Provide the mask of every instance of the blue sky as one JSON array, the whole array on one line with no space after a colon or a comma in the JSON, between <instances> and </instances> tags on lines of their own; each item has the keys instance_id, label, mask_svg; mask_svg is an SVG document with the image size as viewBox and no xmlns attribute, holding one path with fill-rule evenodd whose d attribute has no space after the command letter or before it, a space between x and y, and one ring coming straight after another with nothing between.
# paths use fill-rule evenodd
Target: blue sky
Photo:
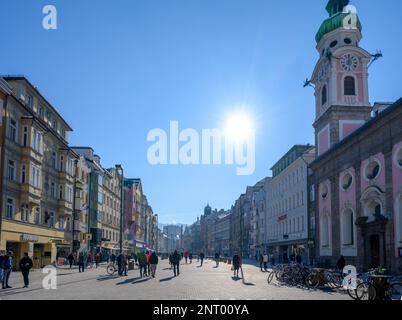
<instances>
[{"instance_id":1,"label":"blue sky","mask_svg":"<svg viewBox=\"0 0 402 320\"><path fill-rule=\"evenodd\" d=\"M127 177L142 177L144 190L155 213L159 214L161 223L177 222L191 223L201 214L207 202L214 208L228 208L247 187L270 174L269 168L294 144L313 143L314 102L312 88L302 88L303 80L310 76L318 58L314 37L321 23L327 16L324 0L282 1L259 0L62 0L2 0L0 26L3 38L0 59L0 74L25 74L54 105L75 131L70 136L71 145L92 146L106 167L123 162ZM150 144L146 139L149 130L157 128L169 129L170 120L178 120L182 129L222 128L224 120L240 106L245 106L256 124L256 168L254 176L236 177L235 166L149 166L147 159L147 150ZM402 96L400 79L402 43L400 39L402 28L402 1L391 0L373 1L354 0L363 26L362 47L373 53L380 48L385 57L370 68L370 101L392 101ZM47 4L54 4L58 11L58 31L47 31L42 28L42 7Z\"/></svg>"}]
</instances>

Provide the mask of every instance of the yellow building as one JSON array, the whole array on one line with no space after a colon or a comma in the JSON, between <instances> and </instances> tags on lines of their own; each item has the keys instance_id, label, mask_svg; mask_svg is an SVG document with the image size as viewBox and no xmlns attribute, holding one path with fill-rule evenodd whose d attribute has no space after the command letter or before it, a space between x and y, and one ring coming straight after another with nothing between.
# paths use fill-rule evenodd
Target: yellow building
<instances>
[{"instance_id":1,"label":"yellow building","mask_svg":"<svg viewBox=\"0 0 402 320\"><path fill-rule=\"evenodd\" d=\"M56 261L57 255L64 255L72 249L72 226L74 171L74 160L78 157L68 146L68 132L72 130L56 110L25 77L6 77L5 80L12 89L12 93L8 97L3 114L1 172L1 228L0 249L14 251L14 262L19 261L25 251L33 258L35 267L40 267Z\"/></svg>"}]
</instances>

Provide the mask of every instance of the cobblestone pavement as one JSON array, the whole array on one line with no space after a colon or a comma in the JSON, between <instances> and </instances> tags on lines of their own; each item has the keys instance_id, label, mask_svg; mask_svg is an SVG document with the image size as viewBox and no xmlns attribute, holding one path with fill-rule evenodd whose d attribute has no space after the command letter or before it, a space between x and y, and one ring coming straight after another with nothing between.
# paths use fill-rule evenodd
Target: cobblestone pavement
<instances>
[{"instance_id":1,"label":"cobblestone pavement","mask_svg":"<svg viewBox=\"0 0 402 320\"><path fill-rule=\"evenodd\" d=\"M245 281L232 278L231 266L221 263L219 267L215 269L215 262L207 260L201 268L196 260L191 264L181 264L181 275L175 278L169 267L167 260L162 260L158 266L156 278L140 278L138 269L129 272L127 277L111 276L107 275L105 265L101 265L98 269L89 269L80 274L76 268L71 270L63 268L58 269L57 290L46 290L42 288L42 281L45 276L40 270L32 271L30 278L31 283L28 289L23 289L22 275L18 272L13 272L9 282L13 289L0 290L0 300L18 299L23 300L27 299L38 300L70 299L74 300L91 299L103 299L114 300L118 299L143 300L249 300L351 300L347 294L327 291L310 291L297 288L281 287L274 285L268 285L266 281L267 274L261 271L255 265L249 264L243 266Z\"/></svg>"}]
</instances>

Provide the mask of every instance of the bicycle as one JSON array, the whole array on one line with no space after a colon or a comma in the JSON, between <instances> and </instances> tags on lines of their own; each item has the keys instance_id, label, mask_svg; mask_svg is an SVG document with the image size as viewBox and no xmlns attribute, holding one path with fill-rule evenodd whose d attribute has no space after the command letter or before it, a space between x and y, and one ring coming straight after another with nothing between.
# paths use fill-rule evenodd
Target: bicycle
<instances>
[{"instance_id":1,"label":"bicycle","mask_svg":"<svg viewBox=\"0 0 402 320\"><path fill-rule=\"evenodd\" d=\"M106 268L107 272L109 275L113 275L118 271L114 263L112 263L112 262L108 264Z\"/></svg>"}]
</instances>

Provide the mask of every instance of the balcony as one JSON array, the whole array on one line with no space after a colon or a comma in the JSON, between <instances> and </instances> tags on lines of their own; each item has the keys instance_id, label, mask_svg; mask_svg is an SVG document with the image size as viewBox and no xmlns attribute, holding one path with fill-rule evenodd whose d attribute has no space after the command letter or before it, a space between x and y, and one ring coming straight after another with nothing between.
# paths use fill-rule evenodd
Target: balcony
<instances>
[{"instance_id":1,"label":"balcony","mask_svg":"<svg viewBox=\"0 0 402 320\"><path fill-rule=\"evenodd\" d=\"M23 184L21 187L21 198L22 202L27 203L31 205L40 205L42 191L39 189L32 186L28 184Z\"/></svg>"},{"instance_id":2,"label":"balcony","mask_svg":"<svg viewBox=\"0 0 402 320\"><path fill-rule=\"evenodd\" d=\"M59 200L58 203L59 210L60 210L62 214L72 214L73 208L72 204L69 202L63 199L64 200Z\"/></svg>"},{"instance_id":3,"label":"balcony","mask_svg":"<svg viewBox=\"0 0 402 320\"><path fill-rule=\"evenodd\" d=\"M43 155L42 155L33 149L29 146L27 147L23 147L22 150L22 157L25 157L38 163L42 163L43 161Z\"/></svg>"},{"instance_id":4,"label":"balcony","mask_svg":"<svg viewBox=\"0 0 402 320\"><path fill-rule=\"evenodd\" d=\"M62 181L66 181L72 184L73 182L74 184L74 179L71 175L64 171L60 172L59 173L59 177Z\"/></svg>"}]
</instances>

